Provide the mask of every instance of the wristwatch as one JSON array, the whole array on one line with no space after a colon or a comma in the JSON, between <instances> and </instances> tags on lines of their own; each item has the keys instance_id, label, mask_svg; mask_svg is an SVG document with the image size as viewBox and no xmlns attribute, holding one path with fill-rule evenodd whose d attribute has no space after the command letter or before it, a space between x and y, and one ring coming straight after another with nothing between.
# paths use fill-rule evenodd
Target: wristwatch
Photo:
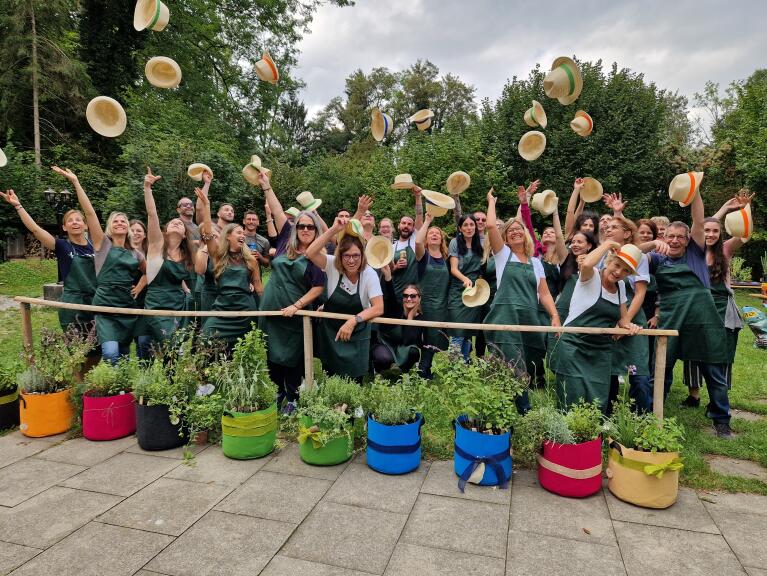
<instances>
[{"instance_id":1,"label":"wristwatch","mask_svg":"<svg viewBox=\"0 0 767 576\"><path fill-rule=\"evenodd\" d=\"M365 321L364 320L361 316L357 315L355 315L355 321L357 325L361 324Z\"/></svg>"}]
</instances>

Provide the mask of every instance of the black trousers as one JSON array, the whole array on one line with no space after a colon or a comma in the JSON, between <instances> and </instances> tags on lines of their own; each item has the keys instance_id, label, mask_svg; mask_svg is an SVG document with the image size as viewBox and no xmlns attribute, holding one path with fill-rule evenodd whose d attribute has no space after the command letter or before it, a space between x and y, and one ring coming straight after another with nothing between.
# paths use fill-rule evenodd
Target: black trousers
<instances>
[{"instance_id":1,"label":"black trousers","mask_svg":"<svg viewBox=\"0 0 767 576\"><path fill-rule=\"evenodd\" d=\"M295 402L298 398L298 394L302 378L304 374L304 369L303 365L291 367L280 365L269 361L267 362L271 380L277 384L278 388L278 406L282 404L284 400L291 402Z\"/></svg>"}]
</instances>

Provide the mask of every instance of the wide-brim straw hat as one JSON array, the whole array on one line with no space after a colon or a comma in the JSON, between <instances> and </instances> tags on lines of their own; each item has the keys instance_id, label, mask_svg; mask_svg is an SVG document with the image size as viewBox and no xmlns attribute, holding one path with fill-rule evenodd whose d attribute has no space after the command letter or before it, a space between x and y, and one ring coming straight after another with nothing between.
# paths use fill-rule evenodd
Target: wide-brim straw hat
<instances>
[{"instance_id":1,"label":"wide-brim straw hat","mask_svg":"<svg viewBox=\"0 0 767 576\"><path fill-rule=\"evenodd\" d=\"M533 195L531 201L531 207L543 215L548 216L557 210L558 198L553 190L548 189Z\"/></svg>"},{"instance_id":2,"label":"wide-brim straw hat","mask_svg":"<svg viewBox=\"0 0 767 576\"><path fill-rule=\"evenodd\" d=\"M158 56L150 59L145 66L145 74L149 82L154 86L167 89L176 87L180 84L182 77L182 73L180 67L173 59L162 56Z\"/></svg>"},{"instance_id":3,"label":"wide-brim straw hat","mask_svg":"<svg viewBox=\"0 0 767 576\"><path fill-rule=\"evenodd\" d=\"M208 172L212 177L213 172L210 167L202 163L193 163L188 166L187 172L188 176L194 180L198 181L202 181L204 172Z\"/></svg>"},{"instance_id":4,"label":"wide-brim straw hat","mask_svg":"<svg viewBox=\"0 0 767 576\"><path fill-rule=\"evenodd\" d=\"M601 200L604 193L602 184L597 179L590 177L585 177L583 180L583 187L580 193L580 197L584 202L589 203L595 202Z\"/></svg>"},{"instance_id":5,"label":"wide-brim straw hat","mask_svg":"<svg viewBox=\"0 0 767 576\"><path fill-rule=\"evenodd\" d=\"M373 236L367 243L365 249L365 254L367 262L373 269L379 269L387 265L393 260L394 254L394 246L390 240L382 236Z\"/></svg>"},{"instance_id":6,"label":"wide-brim straw hat","mask_svg":"<svg viewBox=\"0 0 767 576\"><path fill-rule=\"evenodd\" d=\"M361 222L357 219L352 218L348 221L343 230L339 233L338 238L339 245L344 236L349 235L359 238L363 244L365 244L364 231L363 227Z\"/></svg>"},{"instance_id":7,"label":"wide-brim straw hat","mask_svg":"<svg viewBox=\"0 0 767 576\"><path fill-rule=\"evenodd\" d=\"M0 167L4 167L6 166L8 162L7 157L3 151L4 150L0 149Z\"/></svg>"},{"instance_id":8,"label":"wide-brim straw hat","mask_svg":"<svg viewBox=\"0 0 767 576\"><path fill-rule=\"evenodd\" d=\"M694 199L699 189L699 187L704 176L704 172L689 172L676 175L672 180L669 186L669 198L678 202L680 206L685 207L689 205Z\"/></svg>"},{"instance_id":9,"label":"wide-brim straw hat","mask_svg":"<svg viewBox=\"0 0 767 576\"><path fill-rule=\"evenodd\" d=\"M396 189L412 189L415 185L412 178L411 174L400 174L395 177L394 183L389 188Z\"/></svg>"},{"instance_id":10,"label":"wide-brim straw hat","mask_svg":"<svg viewBox=\"0 0 767 576\"><path fill-rule=\"evenodd\" d=\"M428 109L422 109L417 112L410 117L409 122L415 123L418 130L421 131L428 129L431 125L434 114L432 110Z\"/></svg>"},{"instance_id":11,"label":"wide-brim straw hat","mask_svg":"<svg viewBox=\"0 0 767 576\"><path fill-rule=\"evenodd\" d=\"M615 255L628 265L635 274L643 257L643 253L638 247L633 244L625 244L615 252Z\"/></svg>"},{"instance_id":12,"label":"wide-brim straw hat","mask_svg":"<svg viewBox=\"0 0 767 576\"><path fill-rule=\"evenodd\" d=\"M569 105L577 99L582 91L583 83L581 72L576 64L571 58L565 57L558 57L553 63L543 82L544 90L547 96L551 98L556 98L563 105Z\"/></svg>"},{"instance_id":13,"label":"wide-brim straw hat","mask_svg":"<svg viewBox=\"0 0 767 576\"><path fill-rule=\"evenodd\" d=\"M249 163L242 169L242 173L245 180L254 186L260 185L259 178L258 180L259 173L264 173L271 179L272 172L269 168L262 167L262 162L259 156L255 155L252 155Z\"/></svg>"},{"instance_id":14,"label":"wide-brim straw hat","mask_svg":"<svg viewBox=\"0 0 767 576\"><path fill-rule=\"evenodd\" d=\"M534 127L539 126L545 129L547 125L547 117L544 109L538 101L532 100L532 106L524 113L524 120L528 126Z\"/></svg>"},{"instance_id":15,"label":"wide-brim straw hat","mask_svg":"<svg viewBox=\"0 0 767 576\"><path fill-rule=\"evenodd\" d=\"M167 26L169 19L169 8L160 0L138 0L135 6L133 24L135 30L140 31L146 29L150 29L154 31L161 31Z\"/></svg>"},{"instance_id":16,"label":"wide-brim straw hat","mask_svg":"<svg viewBox=\"0 0 767 576\"><path fill-rule=\"evenodd\" d=\"M528 161L534 161L544 152L546 145L546 137L544 133L539 131L529 131L523 135L518 144L518 150L521 157Z\"/></svg>"},{"instance_id":17,"label":"wide-brim straw hat","mask_svg":"<svg viewBox=\"0 0 767 576\"><path fill-rule=\"evenodd\" d=\"M294 207L290 207L284 211L285 214L295 218L299 215L301 211L298 208Z\"/></svg>"},{"instance_id":18,"label":"wide-brim straw hat","mask_svg":"<svg viewBox=\"0 0 767 576\"><path fill-rule=\"evenodd\" d=\"M460 194L469 188L471 181L469 174L463 171L454 171L448 178L446 184L446 189L450 195L456 195Z\"/></svg>"},{"instance_id":19,"label":"wide-brim straw hat","mask_svg":"<svg viewBox=\"0 0 767 576\"><path fill-rule=\"evenodd\" d=\"M279 72L273 60L267 50L262 54L262 58L255 63L255 70L259 78L264 81L273 84L277 84L279 77Z\"/></svg>"},{"instance_id":20,"label":"wide-brim straw hat","mask_svg":"<svg viewBox=\"0 0 767 576\"><path fill-rule=\"evenodd\" d=\"M93 130L99 134L106 137L116 137L121 135L125 131L127 124L127 116L122 106L115 99L105 96L98 96L90 101L86 109L86 119Z\"/></svg>"},{"instance_id":21,"label":"wide-brim straw hat","mask_svg":"<svg viewBox=\"0 0 767 576\"><path fill-rule=\"evenodd\" d=\"M390 135L393 130L393 123L392 119L389 115L382 112L377 108L373 108L371 115L371 132L375 140L380 142L381 141Z\"/></svg>"},{"instance_id":22,"label":"wide-brim straw hat","mask_svg":"<svg viewBox=\"0 0 767 576\"><path fill-rule=\"evenodd\" d=\"M425 209L426 213L432 215L430 216L437 218L446 215L449 209L433 204L427 203Z\"/></svg>"},{"instance_id":23,"label":"wide-brim straw hat","mask_svg":"<svg viewBox=\"0 0 767 576\"><path fill-rule=\"evenodd\" d=\"M749 239L753 231L753 221L751 211L751 205L747 204L744 208L727 214L725 218L725 228L729 235L744 240Z\"/></svg>"},{"instance_id":24,"label":"wide-brim straw hat","mask_svg":"<svg viewBox=\"0 0 767 576\"><path fill-rule=\"evenodd\" d=\"M449 196L438 192L427 190L422 190L421 195L426 201L427 205L434 205L446 209L455 209L455 199Z\"/></svg>"},{"instance_id":25,"label":"wide-brim straw hat","mask_svg":"<svg viewBox=\"0 0 767 576\"><path fill-rule=\"evenodd\" d=\"M301 209L305 211L309 211L316 210L322 203L321 199L314 198L311 192L307 191L300 192L300 194L296 196L296 200L301 207Z\"/></svg>"},{"instance_id":26,"label":"wide-brim straw hat","mask_svg":"<svg viewBox=\"0 0 767 576\"><path fill-rule=\"evenodd\" d=\"M593 121L589 114L582 110L576 112L575 116L571 122L570 125L573 131L580 136L585 137L591 134L593 127Z\"/></svg>"},{"instance_id":27,"label":"wide-brim straw hat","mask_svg":"<svg viewBox=\"0 0 767 576\"><path fill-rule=\"evenodd\" d=\"M484 305L489 299L491 292L490 286L486 280L478 278L472 287L464 289L462 293L462 301L465 306L470 307L475 307Z\"/></svg>"}]
</instances>

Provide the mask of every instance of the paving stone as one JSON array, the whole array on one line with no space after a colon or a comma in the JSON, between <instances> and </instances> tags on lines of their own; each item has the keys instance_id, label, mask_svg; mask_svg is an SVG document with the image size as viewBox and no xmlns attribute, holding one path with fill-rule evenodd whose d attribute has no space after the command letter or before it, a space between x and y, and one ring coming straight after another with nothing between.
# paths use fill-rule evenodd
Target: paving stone
<instances>
[{"instance_id":1,"label":"paving stone","mask_svg":"<svg viewBox=\"0 0 767 576\"><path fill-rule=\"evenodd\" d=\"M511 498L511 481L508 489L501 489L496 486L480 486L467 483L463 494L457 487L458 477L454 471L452 459L451 461L436 461L431 463L425 480L421 488L421 492L431 494L501 504L509 505Z\"/></svg>"},{"instance_id":2,"label":"paving stone","mask_svg":"<svg viewBox=\"0 0 767 576\"><path fill-rule=\"evenodd\" d=\"M0 540L38 548L48 548L69 534L120 502L121 498L116 496L76 490L55 486L13 508L0 511Z\"/></svg>"},{"instance_id":3,"label":"paving stone","mask_svg":"<svg viewBox=\"0 0 767 576\"><path fill-rule=\"evenodd\" d=\"M749 576L767 576L767 569L763 569L752 567L745 567L746 571Z\"/></svg>"},{"instance_id":4,"label":"paving stone","mask_svg":"<svg viewBox=\"0 0 767 576\"><path fill-rule=\"evenodd\" d=\"M614 525L620 548L628 576L644 576L661 573L665 576L688 576L692 574L723 576L737 575L742 576L743 571L739 562L722 536L661 527L615 521Z\"/></svg>"},{"instance_id":5,"label":"paving stone","mask_svg":"<svg viewBox=\"0 0 767 576\"><path fill-rule=\"evenodd\" d=\"M503 505L471 501L428 494L420 494L401 537L400 542L500 558L505 558L507 540L509 509Z\"/></svg>"},{"instance_id":6,"label":"paving stone","mask_svg":"<svg viewBox=\"0 0 767 576\"><path fill-rule=\"evenodd\" d=\"M198 445L194 444L187 446L183 446L169 450L155 451L150 451L144 450L136 444L125 451L131 453L161 457L178 460L183 460L185 456L185 450L188 449L192 454L196 455L207 449L211 445Z\"/></svg>"},{"instance_id":7,"label":"paving stone","mask_svg":"<svg viewBox=\"0 0 767 576\"><path fill-rule=\"evenodd\" d=\"M543 574L550 576L568 576L572 574L611 576L626 576L620 551L617 547L524 532L512 531L509 535L509 542L506 569L507 576L536 576Z\"/></svg>"},{"instance_id":8,"label":"paving stone","mask_svg":"<svg viewBox=\"0 0 767 576\"><path fill-rule=\"evenodd\" d=\"M4 468L0 469L0 505L14 506L84 470L84 467L61 463L45 461L33 458L27 458Z\"/></svg>"},{"instance_id":9,"label":"paving stone","mask_svg":"<svg viewBox=\"0 0 767 576\"><path fill-rule=\"evenodd\" d=\"M276 555L261 573L260 576L369 576L369 573L303 560L280 555Z\"/></svg>"},{"instance_id":10,"label":"paving stone","mask_svg":"<svg viewBox=\"0 0 767 576\"><path fill-rule=\"evenodd\" d=\"M767 568L767 519L761 514L747 514L721 510L711 507L709 510L726 541L742 564L748 566Z\"/></svg>"},{"instance_id":11,"label":"paving stone","mask_svg":"<svg viewBox=\"0 0 767 576\"><path fill-rule=\"evenodd\" d=\"M765 415L754 413L746 410L734 409L731 412L731 417L753 422L758 422L763 420L767 417Z\"/></svg>"},{"instance_id":12,"label":"paving stone","mask_svg":"<svg viewBox=\"0 0 767 576\"><path fill-rule=\"evenodd\" d=\"M169 536L92 522L34 558L15 572L13 576L38 576L42 575L69 576L129 576L133 574L170 543L174 539Z\"/></svg>"},{"instance_id":13,"label":"paving stone","mask_svg":"<svg viewBox=\"0 0 767 576\"><path fill-rule=\"evenodd\" d=\"M743 478L759 480L763 482L767 482L767 469L756 462L716 455L706 455L705 459L712 470L721 474L731 476L735 476Z\"/></svg>"},{"instance_id":14,"label":"paving stone","mask_svg":"<svg viewBox=\"0 0 767 576\"><path fill-rule=\"evenodd\" d=\"M174 576L215 576L223 574L230 576L250 576L258 573L265 566L291 534L294 528L291 524L221 512L211 511L201 519L147 565L147 569Z\"/></svg>"},{"instance_id":15,"label":"paving stone","mask_svg":"<svg viewBox=\"0 0 767 576\"><path fill-rule=\"evenodd\" d=\"M102 462L135 445L136 441L134 435L124 438L111 441L97 442L88 440L84 438L77 438L63 442L40 453L38 457L43 459L90 467Z\"/></svg>"},{"instance_id":16,"label":"paving stone","mask_svg":"<svg viewBox=\"0 0 767 576\"><path fill-rule=\"evenodd\" d=\"M4 576L41 552L41 550L24 546L0 541L0 576Z\"/></svg>"},{"instance_id":17,"label":"paving stone","mask_svg":"<svg viewBox=\"0 0 767 576\"><path fill-rule=\"evenodd\" d=\"M721 533L699 499L696 492L687 488L680 488L679 490L677 502L670 507L662 510L639 507L620 500L607 491L605 495L611 518L616 520L702 532L717 534Z\"/></svg>"},{"instance_id":18,"label":"paving stone","mask_svg":"<svg viewBox=\"0 0 767 576\"><path fill-rule=\"evenodd\" d=\"M754 494L734 493L723 493L701 492L699 496L704 505L710 512L718 510L745 513L767 515L767 496Z\"/></svg>"},{"instance_id":19,"label":"paving stone","mask_svg":"<svg viewBox=\"0 0 767 576\"><path fill-rule=\"evenodd\" d=\"M285 545L281 551L283 555L310 561L378 574L382 575L407 519L406 515L349 506L333 502L323 502L318 504Z\"/></svg>"},{"instance_id":20,"label":"paving stone","mask_svg":"<svg viewBox=\"0 0 767 576\"><path fill-rule=\"evenodd\" d=\"M142 569L134 574L133 576L167 576L157 572L154 572Z\"/></svg>"},{"instance_id":21,"label":"paving stone","mask_svg":"<svg viewBox=\"0 0 767 576\"><path fill-rule=\"evenodd\" d=\"M257 472L269 461L270 457L248 460L237 460L226 457L219 446L212 446L197 455L189 462L178 466L165 475L165 477L197 482L212 483L230 486L240 485Z\"/></svg>"},{"instance_id":22,"label":"paving stone","mask_svg":"<svg viewBox=\"0 0 767 576\"><path fill-rule=\"evenodd\" d=\"M0 469L27 457L31 456L51 447L51 444L41 439L24 437L20 432L16 431L0 436Z\"/></svg>"},{"instance_id":23,"label":"paving stone","mask_svg":"<svg viewBox=\"0 0 767 576\"><path fill-rule=\"evenodd\" d=\"M514 487L511 505L511 519L512 529L569 539L579 540L614 546L616 542L605 498L601 491L591 497L579 499L562 497L549 492L538 486L517 482Z\"/></svg>"},{"instance_id":24,"label":"paving stone","mask_svg":"<svg viewBox=\"0 0 767 576\"><path fill-rule=\"evenodd\" d=\"M408 474L398 475L387 475L374 471L366 465L350 464L333 485L325 499L345 504L405 514L409 514L415 502L427 472L426 468L422 467Z\"/></svg>"},{"instance_id":25,"label":"paving stone","mask_svg":"<svg viewBox=\"0 0 767 576\"><path fill-rule=\"evenodd\" d=\"M182 533L221 500L232 489L228 487L204 484L164 478L160 479L138 492L97 519L112 524L177 536Z\"/></svg>"},{"instance_id":26,"label":"paving stone","mask_svg":"<svg viewBox=\"0 0 767 576\"><path fill-rule=\"evenodd\" d=\"M179 465L177 461L166 458L160 458L125 452L118 454L107 460L67 480L61 484L71 488L82 489L128 497Z\"/></svg>"},{"instance_id":27,"label":"paving stone","mask_svg":"<svg viewBox=\"0 0 767 576\"><path fill-rule=\"evenodd\" d=\"M316 466L304 463L300 458L298 445L295 443L291 443L280 450L275 452L273 456L263 469L270 472L282 473L315 478L332 481L336 480L344 470L348 464L348 462L343 463L336 466Z\"/></svg>"},{"instance_id":28,"label":"paving stone","mask_svg":"<svg viewBox=\"0 0 767 576\"><path fill-rule=\"evenodd\" d=\"M306 517L331 486L331 482L325 480L261 471L223 500L215 509L227 512L298 524Z\"/></svg>"},{"instance_id":29,"label":"paving stone","mask_svg":"<svg viewBox=\"0 0 767 576\"><path fill-rule=\"evenodd\" d=\"M447 550L423 547L399 542L385 571L385 576L410 576L416 574L420 576L504 576L504 561L499 558L494 558Z\"/></svg>"}]
</instances>

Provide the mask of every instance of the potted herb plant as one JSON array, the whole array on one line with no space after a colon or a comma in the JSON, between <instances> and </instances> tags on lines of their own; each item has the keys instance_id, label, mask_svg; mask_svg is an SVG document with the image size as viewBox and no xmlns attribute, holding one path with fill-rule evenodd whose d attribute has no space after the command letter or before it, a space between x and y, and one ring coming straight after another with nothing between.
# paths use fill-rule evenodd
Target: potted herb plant
<instances>
[{"instance_id":1,"label":"potted herb plant","mask_svg":"<svg viewBox=\"0 0 767 576\"><path fill-rule=\"evenodd\" d=\"M674 417L665 418L661 421L653 414L636 414L627 401L615 402L614 410L606 425L610 435L607 473L609 490L620 499L639 506L650 508L667 508L675 503L678 493L678 475L683 466L680 457L682 448L683 430Z\"/></svg>"},{"instance_id":2,"label":"potted herb plant","mask_svg":"<svg viewBox=\"0 0 767 576\"><path fill-rule=\"evenodd\" d=\"M96 441L112 440L125 437L134 433L136 428L135 399L131 392L134 383L137 379L140 369L136 358L123 358L115 365L102 361L91 369L85 376L84 381L76 386L76 393L82 396L82 431L85 438Z\"/></svg>"},{"instance_id":3,"label":"potted herb plant","mask_svg":"<svg viewBox=\"0 0 767 576\"><path fill-rule=\"evenodd\" d=\"M21 366L16 362L10 362L4 359L0 364L0 430L11 428L19 425L19 389L17 379L18 374L21 370Z\"/></svg>"},{"instance_id":4,"label":"potted herb plant","mask_svg":"<svg viewBox=\"0 0 767 576\"><path fill-rule=\"evenodd\" d=\"M155 451L175 448L186 444L188 437L188 431L182 419L187 405L187 391L170 377L166 370L164 359L159 356L147 363L142 365L133 392L137 400L136 409L136 434L139 446L145 450Z\"/></svg>"},{"instance_id":5,"label":"potted herb plant","mask_svg":"<svg viewBox=\"0 0 767 576\"><path fill-rule=\"evenodd\" d=\"M199 445L204 445L210 442L217 442L220 437L223 412L223 400L220 394L213 391L213 386L209 384L210 388L200 386L195 396L190 400L186 412L186 422L189 429L190 442Z\"/></svg>"}]
</instances>

